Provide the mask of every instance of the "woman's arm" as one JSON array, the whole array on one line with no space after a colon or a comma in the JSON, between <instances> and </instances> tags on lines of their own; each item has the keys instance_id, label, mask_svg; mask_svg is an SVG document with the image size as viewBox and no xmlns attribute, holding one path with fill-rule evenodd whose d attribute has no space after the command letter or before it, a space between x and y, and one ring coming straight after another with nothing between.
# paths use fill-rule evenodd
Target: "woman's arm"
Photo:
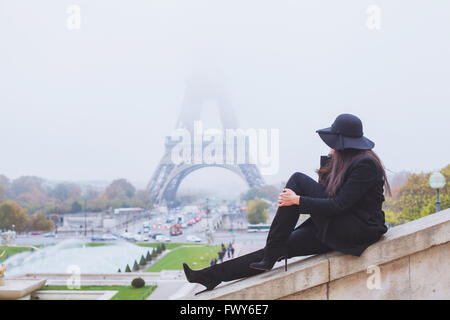
<instances>
[{"instance_id":1,"label":"woman's arm","mask_svg":"<svg viewBox=\"0 0 450 320\"><path fill-rule=\"evenodd\" d=\"M300 196L299 203L299 209L301 213L308 213L312 215L316 214L328 217L333 217L347 212L373 185L377 180L379 176L379 172L377 166L373 160L369 158L362 158L348 170L351 170L349 177L340 188L336 196L332 198L316 198L305 196Z\"/></svg>"}]
</instances>

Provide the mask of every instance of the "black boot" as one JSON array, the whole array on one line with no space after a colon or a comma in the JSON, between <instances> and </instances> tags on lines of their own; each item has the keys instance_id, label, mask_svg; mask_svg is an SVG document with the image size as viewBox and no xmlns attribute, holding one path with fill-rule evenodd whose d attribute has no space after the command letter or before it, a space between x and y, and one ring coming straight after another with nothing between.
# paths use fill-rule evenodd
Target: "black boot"
<instances>
[{"instance_id":1,"label":"black boot","mask_svg":"<svg viewBox=\"0 0 450 320\"><path fill-rule=\"evenodd\" d=\"M293 230L298 220L299 215L298 206L295 205L291 206L279 207L270 228L266 243L266 246L264 250L264 256L263 261L252 263L248 267L255 269L268 271L272 269L275 262L285 258L285 269L287 272L287 260L288 256L286 250L286 243L289 236Z\"/></svg>"},{"instance_id":2,"label":"black boot","mask_svg":"<svg viewBox=\"0 0 450 320\"><path fill-rule=\"evenodd\" d=\"M255 269L249 268L249 265L253 262L260 261L264 255L264 249L260 249L224 262L196 271L190 269L187 264L183 263L183 267L186 277L189 282L198 283L205 286L207 289L195 294L198 294L202 292L211 290L223 281L232 281L253 276L262 273L263 271Z\"/></svg>"},{"instance_id":3,"label":"black boot","mask_svg":"<svg viewBox=\"0 0 450 320\"><path fill-rule=\"evenodd\" d=\"M265 253L264 258L263 260L259 262L255 262L250 264L249 267L254 269L268 271L272 269L275 263L275 262L280 261L283 259L285 260L285 271L287 271L287 255L282 253L282 250L280 251L272 249Z\"/></svg>"},{"instance_id":4,"label":"black boot","mask_svg":"<svg viewBox=\"0 0 450 320\"><path fill-rule=\"evenodd\" d=\"M217 279L209 272L211 267L200 270L195 271L189 268L189 266L185 263L183 263L183 267L187 280L192 283L197 283L201 284L206 287L206 289L195 294L196 295L200 293L214 289L217 285L221 283L222 281Z\"/></svg>"}]
</instances>

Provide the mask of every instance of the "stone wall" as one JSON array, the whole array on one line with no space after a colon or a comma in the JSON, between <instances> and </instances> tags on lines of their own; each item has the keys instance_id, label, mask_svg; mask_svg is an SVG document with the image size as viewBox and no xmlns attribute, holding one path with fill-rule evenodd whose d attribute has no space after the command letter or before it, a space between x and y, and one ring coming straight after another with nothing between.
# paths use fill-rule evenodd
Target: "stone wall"
<instances>
[{"instance_id":1,"label":"stone wall","mask_svg":"<svg viewBox=\"0 0 450 320\"><path fill-rule=\"evenodd\" d=\"M356 257L335 252L305 258L289 264L287 272L281 267L253 277L221 285L214 290L188 299L344 299L450 299L450 275L448 267L450 260L450 208L440 212L390 229L381 240L368 248L360 257Z\"/></svg>"}]
</instances>

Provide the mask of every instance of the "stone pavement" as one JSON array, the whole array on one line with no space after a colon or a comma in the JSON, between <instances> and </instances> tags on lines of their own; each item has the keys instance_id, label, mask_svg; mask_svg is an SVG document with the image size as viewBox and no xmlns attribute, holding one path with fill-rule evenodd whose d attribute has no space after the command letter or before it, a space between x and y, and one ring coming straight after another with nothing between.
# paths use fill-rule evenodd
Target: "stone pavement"
<instances>
[{"instance_id":1,"label":"stone pavement","mask_svg":"<svg viewBox=\"0 0 450 320\"><path fill-rule=\"evenodd\" d=\"M157 281L157 287L153 293L146 299L149 300L166 300L171 299L171 296L173 296L179 292L180 290L184 291L187 289L183 289L187 282L186 280L160 280L162 281ZM190 291L186 292L190 294Z\"/></svg>"}]
</instances>

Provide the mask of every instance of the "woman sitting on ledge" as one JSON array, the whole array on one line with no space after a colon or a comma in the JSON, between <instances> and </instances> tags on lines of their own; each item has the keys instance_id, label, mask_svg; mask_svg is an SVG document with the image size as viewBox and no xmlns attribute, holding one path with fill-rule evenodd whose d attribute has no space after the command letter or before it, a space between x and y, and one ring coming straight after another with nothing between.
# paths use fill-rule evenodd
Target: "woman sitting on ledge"
<instances>
[{"instance_id":1,"label":"woman sitting on ledge","mask_svg":"<svg viewBox=\"0 0 450 320\"><path fill-rule=\"evenodd\" d=\"M363 135L362 121L352 114L340 114L330 127L316 131L324 142L331 148L329 155L321 158L321 167L317 172L319 176L319 183L303 173L293 173L278 199L278 209L269 230L265 248L256 251L201 270L193 271L184 262L183 266L188 282L203 284L208 292L223 281L230 281L252 276L272 269L275 262L284 259L287 271L287 258L325 253L334 250L359 257L368 246L378 241L387 230L382 205L384 198L384 185L388 194L391 192L382 163L378 157L372 150L374 143ZM295 228L300 213L310 214L310 218Z\"/></svg>"}]
</instances>

